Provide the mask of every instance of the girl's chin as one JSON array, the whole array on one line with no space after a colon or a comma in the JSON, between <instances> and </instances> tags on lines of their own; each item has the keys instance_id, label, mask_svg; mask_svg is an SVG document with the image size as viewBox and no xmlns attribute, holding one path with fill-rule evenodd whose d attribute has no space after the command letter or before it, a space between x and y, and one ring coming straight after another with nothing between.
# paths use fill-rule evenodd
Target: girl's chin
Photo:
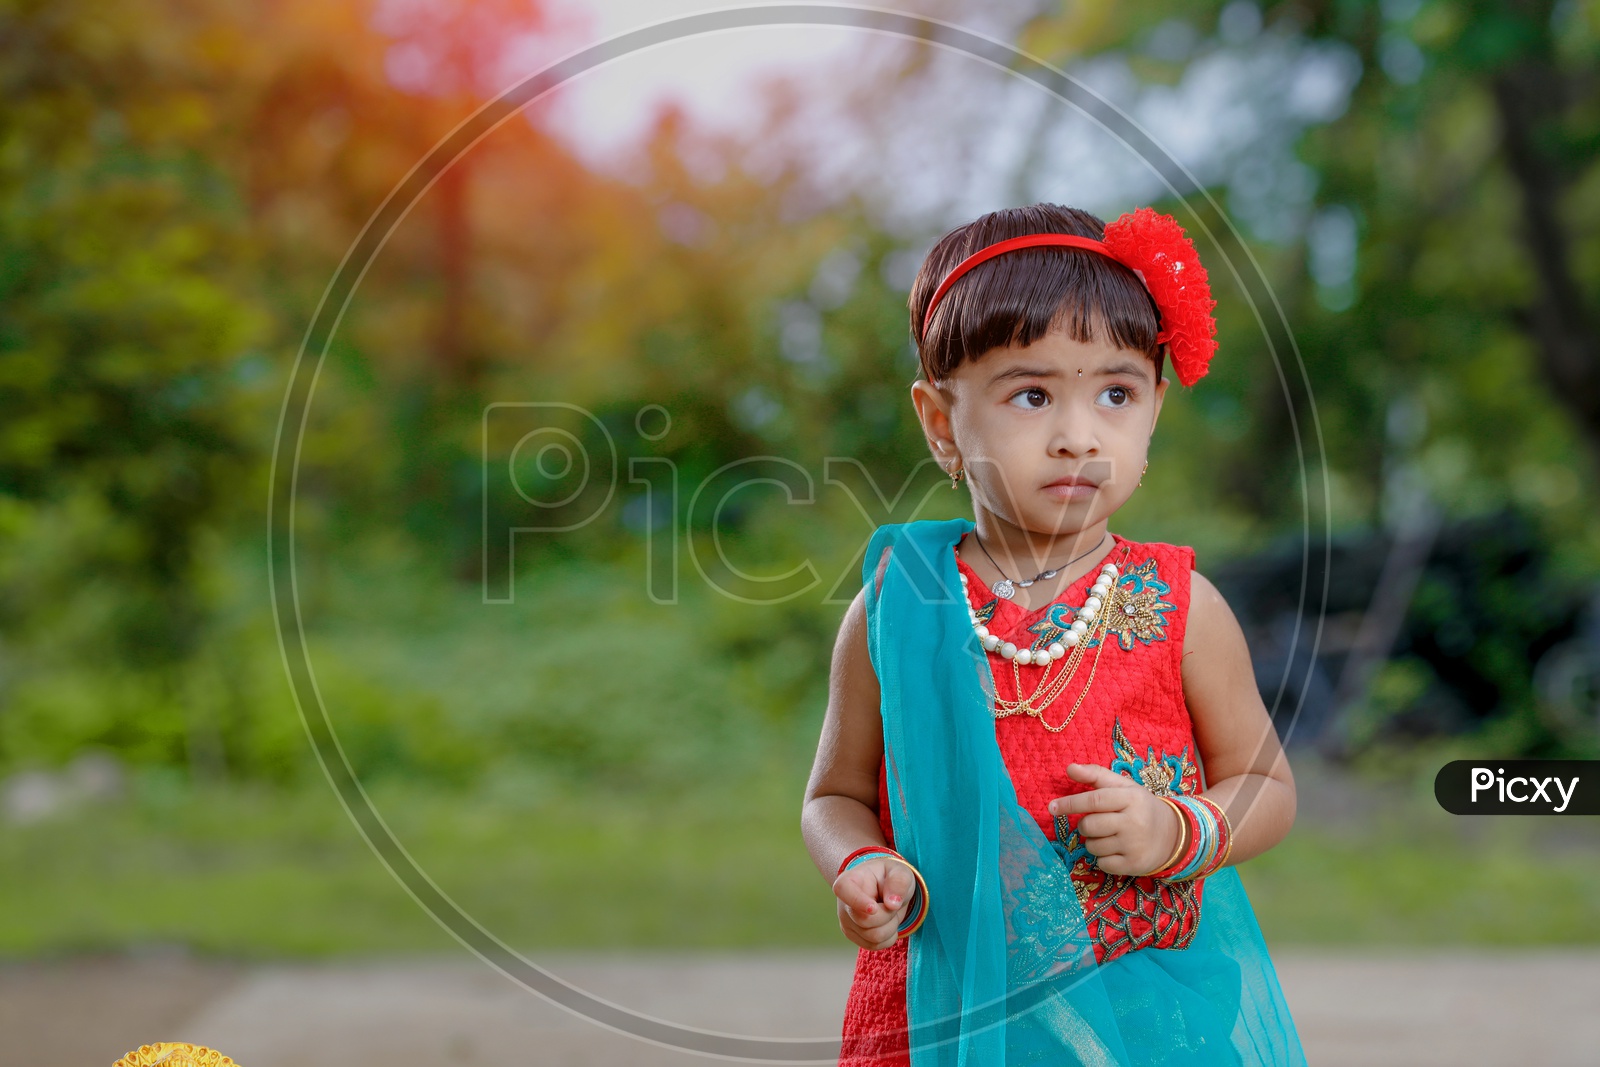
<instances>
[{"instance_id":1,"label":"girl's chin","mask_svg":"<svg viewBox=\"0 0 1600 1067\"><path fill-rule=\"evenodd\" d=\"M1091 507L1089 503L1075 505L1047 506L1032 509L1024 516L1021 525L1039 534L1047 534L1055 537L1072 536L1094 525L1106 516L1097 508Z\"/></svg>"}]
</instances>

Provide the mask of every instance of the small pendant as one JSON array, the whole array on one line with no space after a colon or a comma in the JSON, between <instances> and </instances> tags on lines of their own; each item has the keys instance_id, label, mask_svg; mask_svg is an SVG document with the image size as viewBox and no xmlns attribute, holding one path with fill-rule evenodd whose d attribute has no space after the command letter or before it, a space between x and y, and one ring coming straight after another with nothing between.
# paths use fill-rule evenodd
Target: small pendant
<instances>
[{"instance_id":1,"label":"small pendant","mask_svg":"<svg viewBox=\"0 0 1600 1067\"><path fill-rule=\"evenodd\" d=\"M998 597L1006 599L1013 599L1015 592L1015 588L1011 580L1004 578L994 583L991 587L991 592Z\"/></svg>"}]
</instances>

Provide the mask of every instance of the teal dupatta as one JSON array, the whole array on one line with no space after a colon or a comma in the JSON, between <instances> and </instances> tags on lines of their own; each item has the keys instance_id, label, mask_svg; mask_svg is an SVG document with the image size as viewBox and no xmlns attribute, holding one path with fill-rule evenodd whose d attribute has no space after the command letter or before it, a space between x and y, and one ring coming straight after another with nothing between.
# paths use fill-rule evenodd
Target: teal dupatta
<instances>
[{"instance_id":1,"label":"teal dupatta","mask_svg":"<svg viewBox=\"0 0 1600 1067\"><path fill-rule=\"evenodd\" d=\"M1253 911L1234 867L1226 867L1206 878L1201 918L1194 938L1186 949L1138 949L1098 966L1062 850L1018 803L997 743L992 713L992 680L965 612L952 548L974 523L960 519L882 525L873 535L863 566L870 656L879 681L888 793L896 848L921 870L928 887L928 916L908 945L907 1008L912 1067L996 1067L1022 1064L1147 1065L1304 1065L1305 1057Z\"/></svg>"}]
</instances>

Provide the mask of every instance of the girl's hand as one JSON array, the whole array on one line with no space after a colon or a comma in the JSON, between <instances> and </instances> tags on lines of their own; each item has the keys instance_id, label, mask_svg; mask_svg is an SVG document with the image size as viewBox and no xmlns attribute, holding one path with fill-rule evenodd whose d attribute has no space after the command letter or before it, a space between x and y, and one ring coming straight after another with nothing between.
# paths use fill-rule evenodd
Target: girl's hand
<instances>
[{"instance_id":1,"label":"girl's hand","mask_svg":"<svg viewBox=\"0 0 1600 1067\"><path fill-rule=\"evenodd\" d=\"M1074 763L1068 766L1069 777L1097 788L1053 799L1047 806L1052 815L1084 814L1075 827L1087 850L1094 856L1096 865L1108 874L1139 876L1157 869L1173 853L1182 831L1180 821L1169 805L1139 782L1101 765Z\"/></svg>"},{"instance_id":2,"label":"girl's hand","mask_svg":"<svg viewBox=\"0 0 1600 1067\"><path fill-rule=\"evenodd\" d=\"M832 887L836 896L840 927L851 942L870 950L891 948L898 938L898 926L904 919L915 884L915 878L906 864L888 857L879 856L861 862L838 876Z\"/></svg>"}]
</instances>

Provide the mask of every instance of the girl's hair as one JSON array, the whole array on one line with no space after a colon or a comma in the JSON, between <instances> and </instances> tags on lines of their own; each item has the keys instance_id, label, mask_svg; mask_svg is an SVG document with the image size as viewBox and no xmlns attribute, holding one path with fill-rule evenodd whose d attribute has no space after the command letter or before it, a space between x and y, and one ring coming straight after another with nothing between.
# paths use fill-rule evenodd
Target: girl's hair
<instances>
[{"instance_id":1,"label":"girl's hair","mask_svg":"<svg viewBox=\"0 0 1600 1067\"><path fill-rule=\"evenodd\" d=\"M1140 351L1153 361L1158 382L1163 371L1164 347L1155 342L1160 326L1157 309L1146 287L1128 267L1095 252L1055 248L1033 248L1004 253L971 270L944 295L918 347L923 377L936 382L945 378L965 360L976 359L995 347L1031 345L1053 329L1064 328L1072 339L1088 343L1102 335L1118 348ZM1013 237L1047 231L1103 240L1105 223L1088 212L1055 204L1041 203L992 211L944 235L926 256L914 281L909 300L913 337L920 330L932 294L949 270L982 247Z\"/></svg>"}]
</instances>

